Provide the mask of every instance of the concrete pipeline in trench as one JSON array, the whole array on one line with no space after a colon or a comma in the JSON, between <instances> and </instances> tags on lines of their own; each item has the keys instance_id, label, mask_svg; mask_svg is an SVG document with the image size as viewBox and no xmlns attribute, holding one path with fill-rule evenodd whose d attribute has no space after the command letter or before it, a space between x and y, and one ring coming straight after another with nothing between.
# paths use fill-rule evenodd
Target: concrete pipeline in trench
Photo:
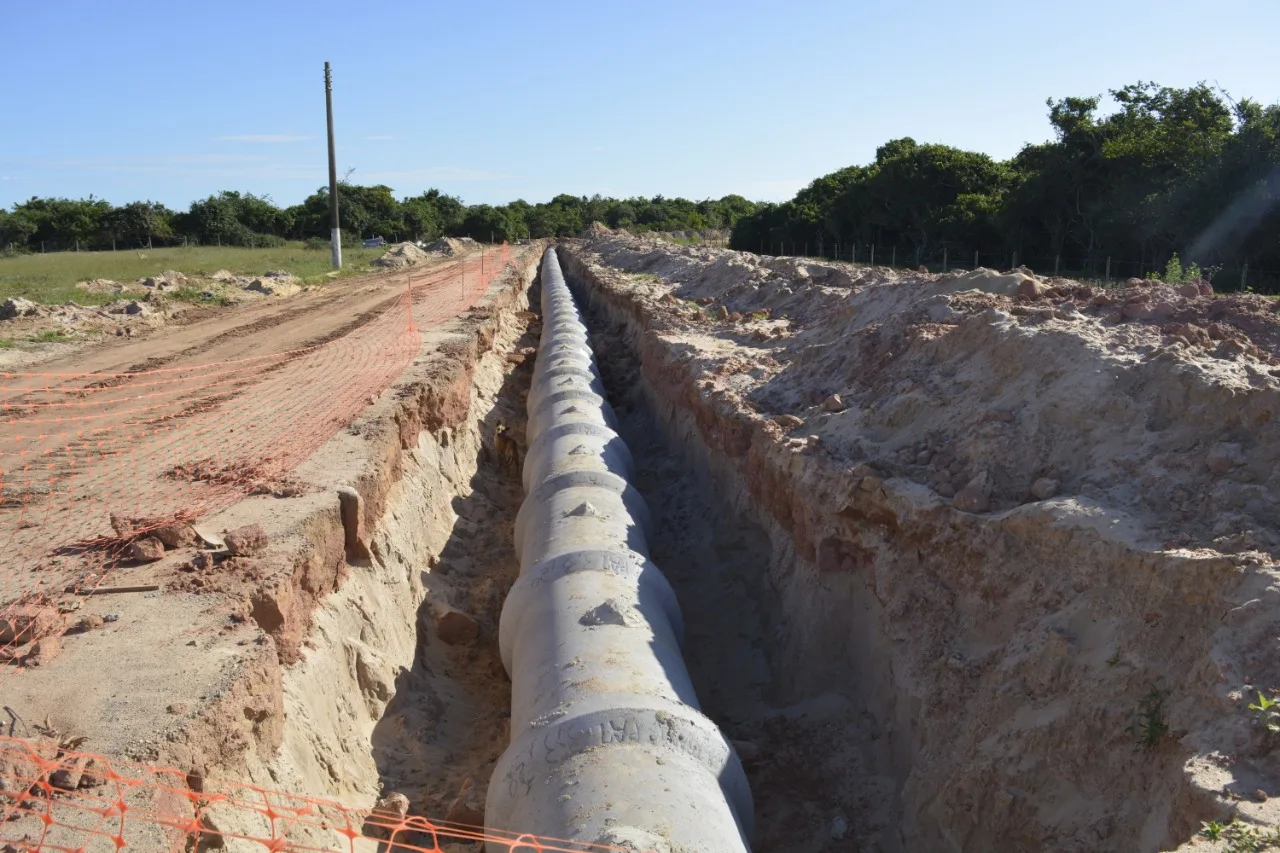
<instances>
[{"instance_id":1,"label":"concrete pipeline in trench","mask_svg":"<svg viewBox=\"0 0 1280 853\"><path fill-rule=\"evenodd\" d=\"M632 458L617 432L581 315L566 284L554 250L548 249L541 265L543 330L528 401L528 446L522 474L526 495L514 528L521 573L505 601L500 624L500 651L512 682L511 743L497 764L487 793L486 824L504 831L653 852L746 853L754 811L742 764L724 735L701 711L681 654L683 623L672 587L647 556L648 509L631 482ZM490 853L510 850L509 844L490 842Z\"/></svg>"}]
</instances>

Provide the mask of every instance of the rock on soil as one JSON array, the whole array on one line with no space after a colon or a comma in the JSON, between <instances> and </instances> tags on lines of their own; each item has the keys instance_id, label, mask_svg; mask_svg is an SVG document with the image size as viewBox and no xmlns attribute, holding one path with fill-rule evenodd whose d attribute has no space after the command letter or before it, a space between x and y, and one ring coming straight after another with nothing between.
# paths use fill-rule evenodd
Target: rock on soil
<instances>
[{"instance_id":1,"label":"rock on soil","mask_svg":"<svg viewBox=\"0 0 1280 853\"><path fill-rule=\"evenodd\" d=\"M988 475L984 472L971 480L954 496L953 503L956 508L963 511L976 513L987 511L990 507L990 498L991 488Z\"/></svg>"},{"instance_id":2,"label":"rock on soil","mask_svg":"<svg viewBox=\"0 0 1280 853\"><path fill-rule=\"evenodd\" d=\"M10 297L0 304L0 320L13 319L18 317L35 316L39 310L39 306L32 301L19 297Z\"/></svg>"},{"instance_id":3,"label":"rock on soil","mask_svg":"<svg viewBox=\"0 0 1280 853\"><path fill-rule=\"evenodd\" d=\"M0 754L0 789L6 796L0 798L1 803L24 793L34 785L41 776L42 768L57 757L59 750L57 742L44 736L35 738L11 741Z\"/></svg>"},{"instance_id":4,"label":"rock on soil","mask_svg":"<svg viewBox=\"0 0 1280 853\"><path fill-rule=\"evenodd\" d=\"M479 627L476 621L465 613L455 610L448 610L437 617L436 624L436 632L438 637L448 645L461 645L473 643L478 637Z\"/></svg>"},{"instance_id":5,"label":"rock on soil","mask_svg":"<svg viewBox=\"0 0 1280 853\"><path fill-rule=\"evenodd\" d=\"M63 640L60 634L51 634L40 639L32 646L31 650L24 660L26 666L36 667L48 664L63 651Z\"/></svg>"},{"instance_id":6,"label":"rock on soil","mask_svg":"<svg viewBox=\"0 0 1280 853\"><path fill-rule=\"evenodd\" d=\"M224 543L231 556L250 556L264 551L268 544L268 536L262 525L255 523L224 532Z\"/></svg>"},{"instance_id":7,"label":"rock on soil","mask_svg":"<svg viewBox=\"0 0 1280 853\"><path fill-rule=\"evenodd\" d=\"M1055 496L1058 492L1059 484L1057 480L1042 477L1036 480L1031 487L1031 492L1036 500L1046 500Z\"/></svg>"},{"instance_id":8,"label":"rock on soil","mask_svg":"<svg viewBox=\"0 0 1280 853\"><path fill-rule=\"evenodd\" d=\"M156 562L164 557L164 545L158 538L146 537L130 542L127 551L127 555L130 560L140 563Z\"/></svg>"},{"instance_id":9,"label":"rock on soil","mask_svg":"<svg viewBox=\"0 0 1280 853\"><path fill-rule=\"evenodd\" d=\"M13 604L6 607L0 614L0 645L18 645L27 643L63 629L64 619L55 607L47 605L35 605Z\"/></svg>"},{"instance_id":10,"label":"rock on soil","mask_svg":"<svg viewBox=\"0 0 1280 853\"><path fill-rule=\"evenodd\" d=\"M189 523L175 523L161 526L151 531L151 535L160 541L167 549L176 549L195 545L197 541L196 533Z\"/></svg>"},{"instance_id":11,"label":"rock on soil","mask_svg":"<svg viewBox=\"0 0 1280 853\"><path fill-rule=\"evenodd\" d=\"M50 784L59 789L66 791L74 791L81 787L83 781L92 758L86 755L82 755L69 759L63 758L64 766L50 774L49 779Z\"/></svg>"}]
</instances>

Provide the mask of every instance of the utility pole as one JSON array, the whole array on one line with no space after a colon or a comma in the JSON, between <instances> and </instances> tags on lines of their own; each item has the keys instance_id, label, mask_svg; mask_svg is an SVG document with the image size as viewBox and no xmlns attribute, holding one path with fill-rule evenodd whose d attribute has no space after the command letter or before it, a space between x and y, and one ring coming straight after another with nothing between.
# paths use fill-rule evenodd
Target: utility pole
<instances>
[{"instance_id":1,"label":"utility pole","mask_svg":"<svg viewBox=\"0 0 1280 853\"><path fill-rule=\"evenodd\" d=\"M336 169L332 100L332 77L330 63L325 61L325 83L327 126L331 226L331 259L333 269L340 270L342 265L339 218L339 210Z\"/></svg>"}]
</instances>

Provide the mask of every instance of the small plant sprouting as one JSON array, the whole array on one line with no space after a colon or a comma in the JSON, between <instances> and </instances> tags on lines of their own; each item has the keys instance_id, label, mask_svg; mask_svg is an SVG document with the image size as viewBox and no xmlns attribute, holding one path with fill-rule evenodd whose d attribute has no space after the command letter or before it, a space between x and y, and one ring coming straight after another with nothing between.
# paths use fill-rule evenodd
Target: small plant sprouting
<instances>
[{"instance_id":1,"label":"small plant sprouting","mask_svg":"<svg viewBox=\"0 0 1280 853\"><path fill-rule=\"evenodd\" d=\"M1167 284L1174 284L1198 281L1203 275L1203 270L1194 262L1184 268L1178 254L1174 253L1167 263L1163 275L1155 272L1148 273L1148 278L1161 280Z\"/></svg>"},{"instance_id":2,"label":"small plant sprouting","mask_svg":"<svg viewBox=\"0 0 1280 853\"><path fill-rule=\"evenodd\" d=\"M1117 666L1121 661L1121 655L1118 649L1105 661L1108 666Z\"/></svg>"},{"instance_id":3,"label":"small plant sprouting","mask_svg":"<svg viewBox=\"0 0 1280 853\"><path fill-rule=\"evenodd\" d=\"M1228 825L1215 821L1208 822L1202 822L1202 828L1200 834L1210 841L1220 841Z\"/></svg>"},{"instance_id":4,"label":"small plant sprouting","mask_svg":"<svg viewBox=\"0 0 1280 853\"><path fill-rule=\"evenodd\" d=\"M1280 846L1280 829L1267 830L1245 823L1234 817L1229 823L1223 823L1214 821L1202 823L1201 835L1211 842L1226 841L1226 846L1222 849L1227 853L1255 853Z\"/></svg>"},{"instance_id":5,"label":"small plant sprouting","mask_svg":"<svg viewBox=\"0 0 1280 853\"><path fill-rule=\"evenodd\" d=\"M62 330L44 330L30 339L34 342L44 343L55 342L62 342L68 340L67 334Z\"/></svg>"},{"instance_id":6,"label":"small plant sprouting","mask_svg":"<svg viewBox=\"0 0 1280 853\"><path fill-rule=\"evenodd\" d=\"M1164 711L1163 704L1168 692L1153 688L1140 700L1137 710L1136 718L1126 730L1137 737L1146 748L1154 748L1169 731L1168 726L1164 719Z\"/></svg>"},{"instance_id":7,"label":"small plant sprouting","mask_svg":"<svg viewBox=\"0 0 1280 853\"><path fill-rule=\"evenodd\" d=\"M1259 691L1257 703L1250 703L1247 708L1253 712L1255 724L1265 727L1269 735L1274 735L1280 733L1280 700L1269 698Z\"/></svg>"}]
</instances>

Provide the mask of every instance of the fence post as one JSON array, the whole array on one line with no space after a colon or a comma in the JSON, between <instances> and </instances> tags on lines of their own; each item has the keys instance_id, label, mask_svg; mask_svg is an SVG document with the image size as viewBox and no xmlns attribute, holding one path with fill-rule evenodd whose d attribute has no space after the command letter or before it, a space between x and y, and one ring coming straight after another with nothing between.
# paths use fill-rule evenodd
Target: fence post
<instances>
[{"instance_id":1,"label":"fence post","mask_svg":"<svg viewBox=\"0 0 1280 853\"><path fill-rule=\"evenodd\" d=\"M80 250L78 238L77 236L75 239L75 251L78 253Z\"/></svg>"},{"instance_id":2,"label":"fence post","mask_svg":"<svg viewBox=\"0 0 1280 853\"><path fill-rule=\"evenodd\" d=\"M116 250L116 241L113 235L112 240L112 251L115 252Z\"/></svg>"},{"instance_id":3,"label":"fence post","mask_svg":"<svg viewBox=\"0 0 1280 853\"><path fill-rule=\"evenodd\" d=\"M1247 262L1243 265L1240 286L1242 291L1247 288L1248 266Z\"/></svg>"},{"instance_id":4,"label":"fence post","mask_svg":"<svg viewBox=\"0 0 1280 853\"><path fill-rule=\"evenodd\" d=\"M875 265L875 245L873 241L870 248L870 265L873 266Z\"/></svg>"},{"instance_id":5,"label":"fence post","mask_svg":"<svg viewBox=\"0 0 1280 853\"><path fill-rule=\"evenodd\" d=\"M1060 259L1060 255L1055 255L1054 274L1055 278L1059 275Z\"/></svg>"},{"instance_id":6,"label":"fence post","mask_svg":"<svg viewBox=\"0 0 1280 853\"><path fill-rule=\"evenodd\" d=\"M1011 259L1011 269L1016 269L1018 265L1017 260L1017 251L1013 249Z\"/></svg>"},{"instance_id":7,"label":"fence post","mask_svg":"<svg viewBox=\"0 0 1280 853\"><path fill-rule=\"evenodd\" d=\"M808 257L808 245L807 241L805 241L804 246L804 257Z\"/></svg>"},{"instance_id":8,"label":"fence post","mask_svg":"<svg viewBox=\"0 0 1280 853\"><path fill-rule=\"evenodd\" d=\"M851 264L856 264L856 240L851 247Z\"/></svg>"},{"instance_id":9,"label":"fence post","mask_svg":"<svg viewBox=\"0 0 1280 853\"><path fill-rule=\"evenodd\" d=\"M41 242L41 254L45 253L45 245L43 239Z\"/></svg>"},{"instance_id":10,"label":"fence post","mask_svg":"<svg viewBox=\"0 0 1280 853\"><path fill-rule=\"evenodd\" d=\"M944 246L943 267L944 274L948 268L948 250Z\"/></svg>"},{"instance_id":11,"label":"fence post","mask_svg":"<svg viewBox=\"0 0 1280 853\"><path fill-rule=\"evenodd\" d=\"M1106 260L1105 271L1105 281L1109 283L1111 276L1111 257L1107 256Z\"/></svg>"},{"instance_id":12,"label":"fence post","mask_svg":"<svg viewBox=\"0 0 1280 853\"><path fill-rule=\"evenodd\" d=\"M975 250L974 255L974 259L973 268L974 270L978 269L979 259L979 254L978 250Z\"/></svg>"}]
</instances>

